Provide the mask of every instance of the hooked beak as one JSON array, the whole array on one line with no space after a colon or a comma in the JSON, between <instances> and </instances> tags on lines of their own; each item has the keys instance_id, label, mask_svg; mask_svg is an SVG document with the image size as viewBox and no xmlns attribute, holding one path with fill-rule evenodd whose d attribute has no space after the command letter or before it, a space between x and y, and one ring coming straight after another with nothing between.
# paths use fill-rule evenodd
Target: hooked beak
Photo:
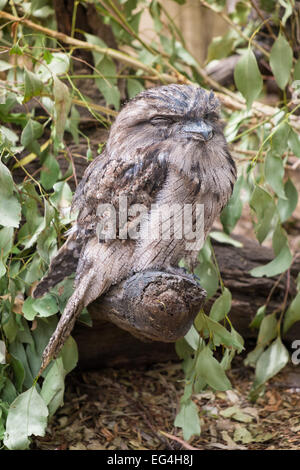
<instances>
[{"instance_id":1,"label":"hooked beak","mask_svg":"<svg viewBox=\"0 0 300 470\"><path fill-rule=\"evenodd\" d=\"M213 128L203 120L198 120L200 121L188 121L182 128L185 133L190 134L190 135L198 140L206 141L210 140L213 136Z\"/></svg>"}]
</instances>

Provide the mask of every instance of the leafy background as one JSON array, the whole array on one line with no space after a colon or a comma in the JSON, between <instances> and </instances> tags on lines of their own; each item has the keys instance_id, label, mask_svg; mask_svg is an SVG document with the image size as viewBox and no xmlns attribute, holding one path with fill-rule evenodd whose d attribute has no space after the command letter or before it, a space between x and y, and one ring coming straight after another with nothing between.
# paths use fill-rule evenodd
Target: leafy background
<instances>
[{"instance_id":1,"label":"leafy background","mask_svg":"<svg viewBox=\"0 0 300 470\"><path fill-rule=\"evenodd\" d=\"M182 428L184 440L201 433L200 420L192 396L207 387L217 390L228 390L231 386L226 373L235 354L243 351L243 340L230 321L232 295L222 280L210 238L226 243L240 244L230 236L242 216L243 207L249 206L257 241L273 245L274 258L269 264L252 269L251 275L257 277L278 275L287 279L287 294L280 310L271 312L268 306L272 291L250 325L258 330L257 345L245 361L256 369L250 396L254 401L263 391L265 383L287 364L289 355L281 337L300 317L300 277L298 277L298 293L288 306L289 270L296 256L285 229L297 206L298 192L291 178L285 176L291 157L300 158L297 82L300 78L300 60L293 48L295 42L293 2L261 0L258 11L271 14L272 25L250 14L254 2L237 1L229 14L224 0L199 2L224 20L230 27L223 37L215 37L209 45L205 68L189 51L179 29L169 16L163 2L140 0L108 0L74 1L70 35L58 33L52 2L45 0L0 0L0 307L1 329L0 352L0 438L7 449L29 448L31 435L44 435L48 420L63 402L65 376L76 366L78 355L75 341L71 337L66 343L61 354L37 380L42 352L57 324L57 314L61 312L72 290L72 279L68 279L41 299L34 300L31 296L33 287L46 271L50 260L64 240L66 231L74 219L70 206L75 183L74 158L68 144L70 138L76 143L85 139L86 159L90 162L96 155L88 134L80 129L82 108L95 125L107 130L123 102L149 86L171 83L191 83L214 89L220 99L226 124L225 134L238 163L238 179L231 199L221 216L223 231L212 233L199 254L199 266L195 270L210 298L216 298L208 315L201 311L189 333L176 344L177 353L182 360L186 381L175 425ZM82 30L78 40L76 21L78 7L93 3L97 13L112 30L116 47L109 49L103 39ZM207 66L234 54L239 55L234 71L234 85L226 88L207 74ZM155 37L152 41L145 40L140 33L140 20L145 9L151 15ZM269 77L275 82L279 92L273 105L264 104ZM78 85L79 80L93 84L101 99L95 103ZM87 59L77 51L92 53L93 65L82 74L79 68ZM266 46L259 35L267 23L271 40ZM269 76L263 74L257 62L262 56ZM79 319L89 325L91 321L86 310ZM213 353L221 347L223 355L220 362ZM38 162L37 170L31 171L31 162ZM104 137L97 150L99 154L105 141ZM182 6L185 0L176 0Z\"/></svg>"}]
</instances>

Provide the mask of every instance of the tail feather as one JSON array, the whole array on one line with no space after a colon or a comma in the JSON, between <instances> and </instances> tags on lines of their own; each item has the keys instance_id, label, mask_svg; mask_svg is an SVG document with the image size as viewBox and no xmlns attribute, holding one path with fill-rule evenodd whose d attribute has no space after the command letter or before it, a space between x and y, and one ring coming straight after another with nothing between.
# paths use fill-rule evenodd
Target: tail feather
<instances>
[{"instance_id":1,"label":"tail feather","mask_svg":"<svg viewBox=\"0 0 300 470\"><path fill-rule=\"evenodd\" d=\"M52 359L57 357L65 342L70 335L75 323L81 312L84 307L83 300L80 300L78 296L76 290L69 300L61 318L43 353L42 362L38 376L44 371L51 361Z\"/></svg>"},{"instance_id":2,"label":"tail feather","mask_svg":"<svg viewBox=\"0 0 300 470\"><path fill-rule=\"evenodd\" d=\"M75 283L75 289L67 304L54 332L49 341L43 353L42 360L42 364L39 372L39 376L41 374L53 359L57 357L65 342L70 335L74 327L76 321L83 309L98 296L99 296L108 288L110 283L104 281L97 284L97 272L92 269L76 282Z\"/></svg>"},{"instance_id":3,"label":"tail feather","mask_svg":"<svg viewBox=\"0 0 300 470\"><path fill-rule=\"evenodd\" d=\"M32 295L35 298L41 297L53 287L63 280L65 278L69 276L76 271L81 249L76 239L76 232L71 234L63 246L59 250L55 256L51 261L49 269L47 274L46 274L35 288Z\"/></svg>"},{"instance_id":4,"label":"tail feather","mask_svg":"<svg viewBox=\"0 0 300 470\"><path fill-rule=\"evenodd\" d=\"M112 244L108 245L99 243L96 237L88 241L84 247L81 254L77 269L77 274L75 280L75 289L66 306L58 324L43 354L41 368L39 374L40 375L53 358L57 357L65 342L71 333L76 321L84 307L88 306L92 301L106 292L112 284L116 283L126 276L131 269L131 262L134 245L123 246L122 241L117 240ZM58 254L54 261L57 262Z\"/></svg>"}]
</instances>

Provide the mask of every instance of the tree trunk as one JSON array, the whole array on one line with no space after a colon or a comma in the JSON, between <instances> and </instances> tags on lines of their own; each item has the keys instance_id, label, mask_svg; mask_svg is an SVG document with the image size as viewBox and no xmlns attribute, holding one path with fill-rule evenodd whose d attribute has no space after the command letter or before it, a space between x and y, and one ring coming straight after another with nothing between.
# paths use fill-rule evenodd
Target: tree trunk
<instances>
[{"instance_id":1,"label":"tree trunk","mask_svg":"<svg viewBox=\"0 0 300 470\"><path fill-rule=\"evenodd\" d=\"M124 329L124 323L118 319L120 314L120 305L124 300L124 288L127 284L123 283L112 288L105 297L94 302L88 308L93 320L93 327L89 328L78 323L74 331L74 335L78 343L80 352L80 365L84 368L89 368L117 366L132 366L169 360L177 358L173 343L159 341L143 342L117 326L110 321L114 321ZM256 242L238 236L243 245L242 249L227 245L215 243L214 247L224 283L231 290L233 298L232 307L230 314L231 321L236 330L245 338L255 338L257 333L248 327L258 308L264 304L278 277L266 278L253 278L248 272L254 267L265 264L273 259L272 250L261 246ZM172 341L183 335L203 302L203 291L197 289L193 280L187 278L181 281L180 288L176 291L167 311L171 313L173 308L175 316L170 324L170 318L167 313L157 328L163 334L167 324L172 327ZM268 305L268 313L280 308L286 291L286 276L283 276L275 290ZM147 324L148 306L138 301L133 311L134 322L126 329L135 332L136 323L141 316L141 331L145 331L145 321ZM290 271L290 278L289 293L292 299L296 292L296 278L300 268L299 259L293 265ZM288 342L300 337L300 323L296 323L289 331L285 338ZM180 313L180 308L174 308L179 298L186 310ZM204 309L208 312L213 299L205 305ZM113 311L117 305L117 322ZM132 312L128 306L123 306L123 310ZM179 328L180 320L183 320L184 328ZM186 288L191 289L187 298ZM157 295L153 293L152 301L156 299ZM142 290L139 286L140 291L135 294L139 295ZM156 273L157 277L163 273ZM189 316L187 313L191 307Z\"/></svg>"}]
</instances>

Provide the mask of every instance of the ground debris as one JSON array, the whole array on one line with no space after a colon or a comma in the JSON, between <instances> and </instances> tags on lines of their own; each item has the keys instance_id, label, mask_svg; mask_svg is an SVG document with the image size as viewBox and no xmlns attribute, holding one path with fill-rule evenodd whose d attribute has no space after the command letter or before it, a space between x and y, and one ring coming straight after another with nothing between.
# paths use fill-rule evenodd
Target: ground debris
<instances>
[{"instance_id":1,"label":"ground debris","mask_svg":"<svg viewBox=\"0 0 300 470\"><path fill-rule=\"evenodd\" d=\"M183 440L181 429L174 427L174 420L179 408L179 402L183 392L184 378L180 364L167 362L133 370L115 369L87 372L76 371L67 378L65 404L51 420L45 437L33 439L32 449L63 450L157 450L193 448L200 449L250 450L297 449L300 445L300 389L291 387L287 368L267 384L265 394L254 403L250 402L248 396L253 378L253 371L249 368L241 367L241 361L228 373L234 389L227 392L215 392L207 390L194 396L194 401L199 408L202 424L202 434L193 438L187 443ZM293 381L299 372L292 369Z\"/></svg>"}]
</instances>

